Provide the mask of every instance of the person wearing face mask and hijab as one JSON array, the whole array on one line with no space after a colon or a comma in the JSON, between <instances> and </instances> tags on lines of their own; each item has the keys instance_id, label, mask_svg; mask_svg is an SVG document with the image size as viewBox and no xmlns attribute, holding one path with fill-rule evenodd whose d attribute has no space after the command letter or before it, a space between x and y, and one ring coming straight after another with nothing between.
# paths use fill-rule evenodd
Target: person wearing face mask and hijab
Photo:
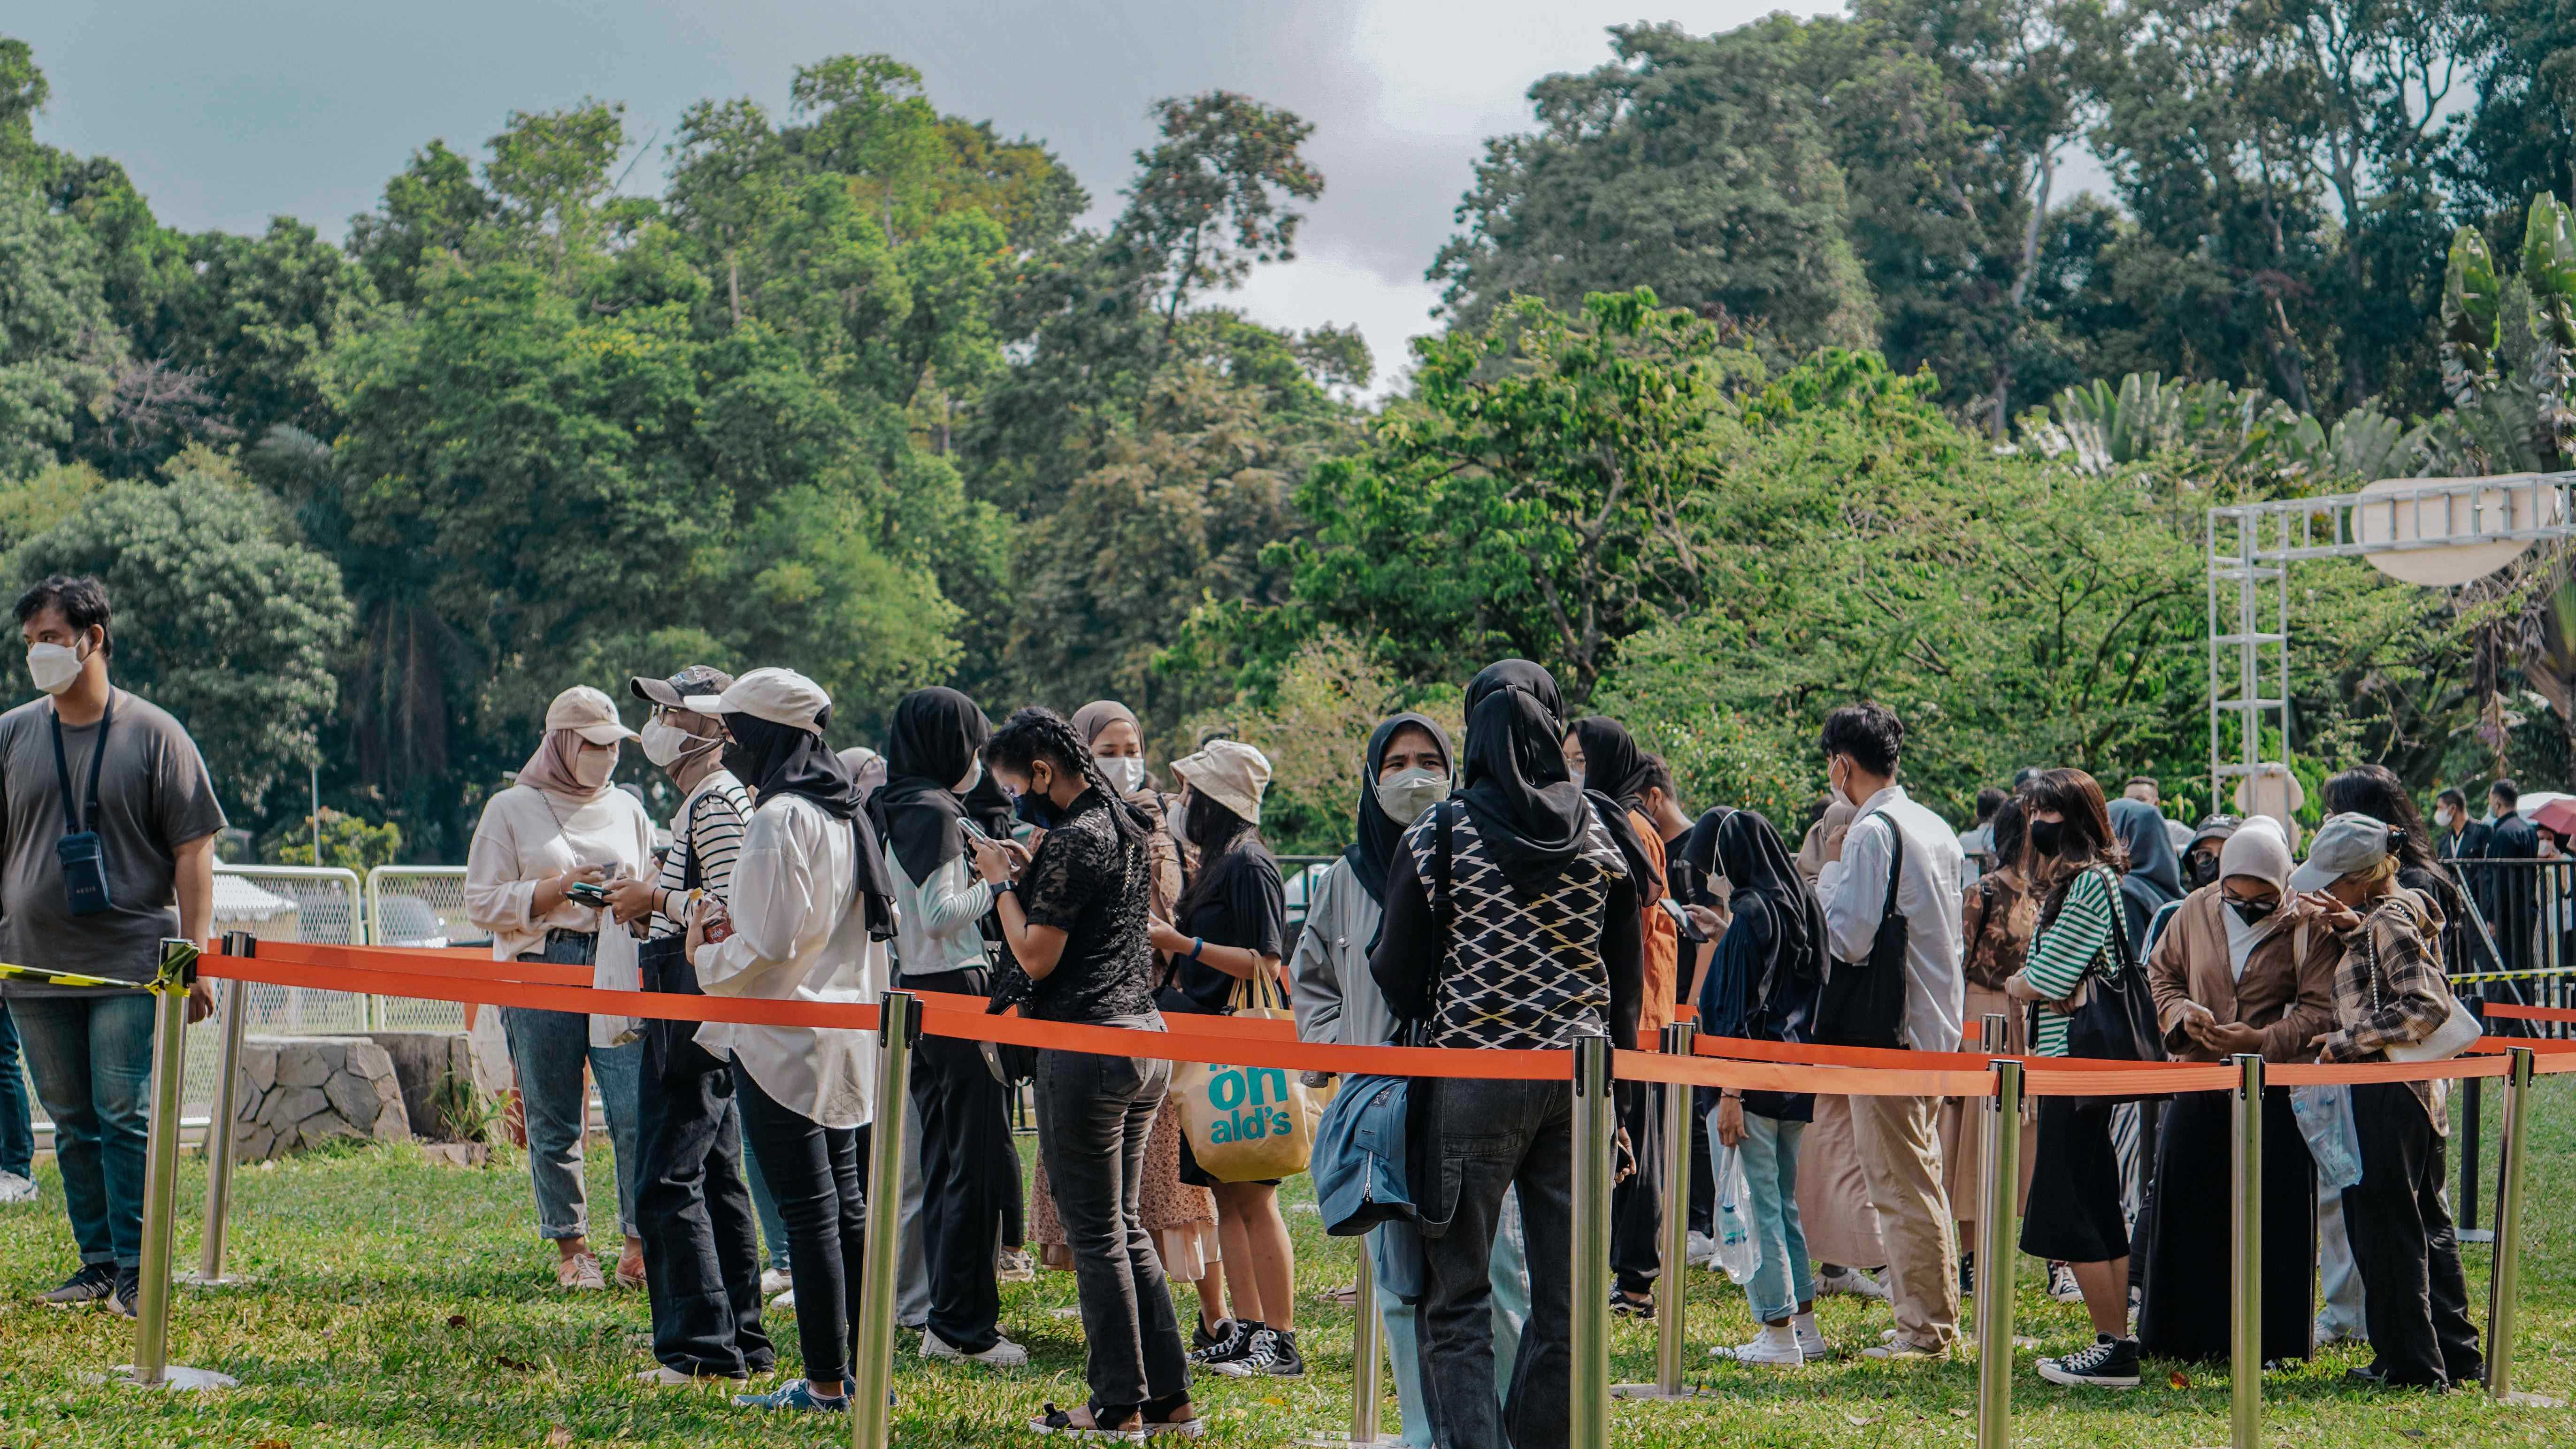
<instances>
[{"instance_id":1,"label":"person wearing face mask and hijab","mask_svg":"<svg viewBox=\"0 0 2576 1449\"><path fill-rule=\"evenodd\" d=\"M487 802L471 842L463 891L469 920L492 935L495 959L590 965L605 951L635 955L633 938L613 925L608 908L584 903L573 890L603 891L609 881L642 876L653 850L653 824L641 801L611 784L621 743L634 738L604 691L580 685L560 693L547 708L543 740L511 785ZM620 1222L627 1244L616 1273L623 1286L641 1286L646 1269L635 1216L638 1093L643 1051L641 1039L612 1047L597 1044L589 1016L508 1006L498 1011L524 1114L540 1233L558 1247L557 1284L573 1291L606 1287L597 1258L589 1251L583 1144L587 1110L583 1068L595 1079L606 1111L616 1165Z\"/></svg>"},{"instance_id":2,"label":"person wearing face mask and hijab","mask_svg":"<svg viewBox=\"0 0 2576 1449\"><path fill-rule=\"evenodd\" d=\"M1356 1046L1398 1045L1402 1025L1369 972L1369 950L1382 920L1387 879L1405 829L1451 792L1452 748L1446 732L1426 715L1405 712L1379 722L1367 745L1352 846L1313 881L1307 922L1290 961L1299 1036L1304 1041ZM1369 1234L1367 1250L1380 1255L1375 1306L1384 1323L1407 1446L1430 1446L1435 1440L1422 1381L1419 1315L1388 1286L1385 1233ZM1489 1267L1498 1401L1508 1397L1511 1363L1529 1307L1530 1285L1515 1203L1507 1203Z\"/></svg>"},{"instance_id":3,"label":"person wearing face mask and hijab","mask_svg":"<svg viewBox=\"0 0 2576 1449\"><path fill-rule=\"evenodd\" d=\"M814 1003L873 1003L888 984L885 943L897 929L890 873L847 769L822 741L832 702L821 686L792 670L762 667L743 675L718 696L690 696L687 709L720 717L730 738L726 764L752 788L755 804L734 873L729 935L710 943L707 911L693 912L683 947L704 991L713 996ZM735 1406L786 1411L845 1410L858 1311L865 1215L860 1176L875 1112L874 1099L876 1042L865 1030L706 1022L695 1033L701 1047L734 1063L745 1136L757 1143L758 1163L794 1242L791 1267L804 1375L767 1394L734 1396Z\"/></svg>"},{"instance_id":4,"label":"person wearing face mask and hijab","mask_svg":"<svg viewBox=\"0 0 2576 1449\"><path fill-rule=\"evenodd\" d=\"M1424 1023L1427 1044L1447 1050L1569 1049L1579 1036L1606 1035L1616 1047L1633 1047L1643 994L1643 942L1632 844L1619 841L1625 815L1588 795L1567 776L1562 706L1555 680L1535 662L1513 659L1487 667L1467 686L1463 788L1407 828L1395 851L1369 971L1397 1017ZM1452 1194L1449 1229L1426 1245L1422 1366L1436 1442L1457 1449L1566 1443L1570 1418L1571 1236L1573 1091L1571 1082L1441 1080L1423 1109L1428 1153ZM1490 1324L1491 1257L1507 1190L1518 1195L1529 1261L1558 1268L1532 1274L1532 1304L1499 1415L1491 1393L1497 1367ZM1433 900L1446 868L1445 911Z\"/></svg>"},{"instance_id":5,"label":"person wearing face mask and hijab","mask_svg":"<svg viewBox=\"0 0 2576 1449\"><path fill-rule=\"evenodd\" d=\"M1184 1183L1179 1176L1179 1147L1186 1130L1176 1101L1166 1096L1153 1125L1144 1161L1138 1217L1154 1242L1168 1283L1192 1282L1200 1308L1191 1336L1191 1351L1211 1350L1229 1336L1214 1194L1208 1188ZM1148 910L1152 918L1169 920L1184 888L1182 855L1168 824L1177 804L1156 789L1144 765L1141 726L1133 712L1115 700L1098 700L1077 709L1067 723L1092 754L1093 763L1117 797L1138 808L1130 815L1146 822L1149 872ZM1041 1155L1031 1193L1028 1236L1053 1266L1071 1268L1073 1254ZM1156 980L1168 969L1168 962L1156 959Z\"/></svg>"},{"instance_id":6,"label":"person wearing face mask and hijab","mask_svg":"<svg viewBox=\"0 0 2576 1449\"><path fill-rule=\"evenodd\" d=\"M888 778L866 807L884 850L899 920L894 953L905 989L981 998L990 995L992 977L980 922L992 908L993 889L976 879L966 850L963 799L982 779L981 753L992 727L976 704L954 689L935 687L907 693L894 708L885 754ZM993 1074L977 1042L926 1035L915 1051L909 1093L921 1127L922 1233L930 1289L922 1356L1008 1369L1026 1365L1027 1351L1001 1336L994 1248L1019 1200L1018 1158L1011 1139L1007 1090Z\"/></svg>"},{"instance_id":7,"label":"person wearing face mask and hijab","mask_svg":"<svg viewBox=\"0 0 2576 1449\"><path fill-rule=\"evenodd\" d=\"M1680 944L1676 920L1664 907L1667 847L1645 800L1653 772L1627 729L1615 719L1597 715L1578 720L1562 742L1569 772L1589 791L1617 805L1645 859L1640 873L1641 925L1645 947L1645 987L1638 1030L1640 1042L1657 1043L1676 1013ZM1620 1123L1639 1168L1614 1188L1611 1262L1616 1275L1612 1300L1614 1315L1653 1317L1653 1294L1661 1269L1661 1113L1656 1104L1663 1089L1625 1081L1614 1086Z\"/></svg>"},{"instance_id":8,"label":"person wearing face mask and hijab","mask_svg":"<svg viewBox=\"0 0 2576 1449\"><path fill-rule=\"evenodd\" d=\"M732 1066L694 1043L694 1023L644 1019L638 1121L636 1210L646 1265L657 1367L637 1375L645 1383L677 1387L710 1379L742 1379L770 1368L776 1355L762 1327L757 1219L746 1184ZM723 736L717 720L685 709L686 697L721 692L733 679L722 670L695 664L667 678L634 677L629 690L652 709L639 738L643 753L682 793L658 877L620 879L608 888L615 920L645 937L637 956L642 990L702 995L682 952L686 918L696 897L726 897L750 810L747 790L722 764Z\"/></svg>"},{"instance_id":9,"label":"person wearing face mask and hijab","mask_svg":"<svg viewBox=\"0 0 2576 1449\"><path fill-rule=\"evenodd\" d=\"M2176 1061L2219 1062L2249 1052L2281 1065L2312 1060L2311 1039L2333 1026L2333 972L2340 951L2315 906L2290 892L2292 864L2285 840L2265 822L2232 833L2221 851L2220 878L2187 896L2145 965L2166 1047ZM2229 1351L2232 1289L2224 1253L2216 1253L2204 1217L2174 1206L2223 1201L2229 1190L2230 1093L2178 1094L2162 1113L2155 1177L2161 1210L2141 1220L2137 1253L2145 1259L2139 1339L2147 1356L2197 1362L2222 1361ZM2262 1358L2303 1361L2314 1352L2315 1171L2283 1087L2264 1093Z\"/></svg>"}]
</instances>

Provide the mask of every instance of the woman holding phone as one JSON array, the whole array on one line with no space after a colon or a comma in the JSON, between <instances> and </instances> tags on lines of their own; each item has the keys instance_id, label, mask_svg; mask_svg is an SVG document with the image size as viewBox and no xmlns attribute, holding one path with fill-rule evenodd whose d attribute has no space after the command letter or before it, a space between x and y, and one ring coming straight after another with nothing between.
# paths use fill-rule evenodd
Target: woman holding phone
<instances>
[{"instance_id":1,"label":"woman holding phone","mask_svg":"<svg viewBox=\"0 0 2576 1449\"><path fill-rule=\"evenodd\" d=\"M469 920L492 935L496 960L593 965L608 917L603 890L609 881L643 875L653 846L653 823L640 800L610 784L623 741L634 738L603 691L579 685L557 695L548 708L543 739L512 785L488 801L471 842L464 891ZM634 1206L641 1040L605 1047L594 1042L588 1015L505 1006L499 1013L523 1111L540 1234L558 1247L557 1282L565 1290L596 1291L608 1285L589 1244L583 1142L586 1115L585 1066L597 1083L610 1129L624 1250L616 1272L620 1286L641 1287L645 1270ZM612 949L634 950L621 930L613 934Z\"/></svg>"}]
</instances>

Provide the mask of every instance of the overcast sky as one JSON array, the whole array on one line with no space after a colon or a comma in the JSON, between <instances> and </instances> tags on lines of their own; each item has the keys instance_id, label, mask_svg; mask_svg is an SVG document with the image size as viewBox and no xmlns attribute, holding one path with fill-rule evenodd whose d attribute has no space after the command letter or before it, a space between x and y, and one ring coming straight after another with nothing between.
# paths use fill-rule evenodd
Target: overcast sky
<instances>
[{"instance_id":1,"label":"overcast sky","mask_svg":"<svg viewBox=\"0 0 2576 1449\"><path fill-rule=\"evenodd\" d=\"M1808 14L1841 7L1812 0L1652 0L1481 0L950 0L889 6L880 0L450 0L432 6L319 0L45 0L16 9L0 30L31 42L53 88L38 134L54 145L122 161L167 225L258 231L272 214L294 214L338 238L412 152L434 137L477 155L509 111L561 108L590 95L627 102L630 140L651 142L626 189L653 191L668 130L694 99L748 95L782 113L793 67L835 53L884 51L918 67L938 108L1046 142L1090 190L1096 223L1115 213L1134 150L1150 140L1149 103L1160 97L1226 87L1296 110L1317 126L1307 153L1328 180L1293 263L1260 272L1236 301L1272 325L1359 324L1386 374L1401 364L1405 339L1426 329L1438 289L1422 279L1486 136L1526 127L1528 84L1548 73L1591 68L1607 58L1606 25L1672 20L1697 33L1731 28L1779 7Z\"/></svg>"}]
</instances>

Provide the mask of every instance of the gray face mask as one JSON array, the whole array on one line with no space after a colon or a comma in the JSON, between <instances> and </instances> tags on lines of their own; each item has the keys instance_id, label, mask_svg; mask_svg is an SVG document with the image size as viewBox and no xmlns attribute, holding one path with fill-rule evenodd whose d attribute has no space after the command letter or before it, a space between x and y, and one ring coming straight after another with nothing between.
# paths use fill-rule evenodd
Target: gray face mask
<instances>
[{"instance_id":1,"label":"gray face mask","mask_svg":"<svg viewBox=\"0 0 2576 1449\"><path fill-rule=\"evenodd\" d=\"M1451 782L1445 772L1417 768L1403 771L1377 781L1373 788L1381 809L1400 826L1409 826L1431 807L1449 794Z\"/></svg>"}]
</instances>

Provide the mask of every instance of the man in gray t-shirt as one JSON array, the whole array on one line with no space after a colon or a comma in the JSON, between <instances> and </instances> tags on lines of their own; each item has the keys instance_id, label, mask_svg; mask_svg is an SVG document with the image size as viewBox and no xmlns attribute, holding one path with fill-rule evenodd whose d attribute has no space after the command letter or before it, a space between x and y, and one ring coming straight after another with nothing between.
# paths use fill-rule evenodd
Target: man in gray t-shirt
<instances>
[{"instance_id":1,"label":"man in gray t-shirt","mask_svg":"<svg viewBox=\"0 0 2576 1449\"><path fill-rule=\"evenodd\" d=\"M204 943L211 925L214 842L226 822L199 751L170 715L109 682L110 614L106 591L96 580L56 577L29 589L16 604L32 679L48 696L0 715L0 958L23 968L139 982L156 974L161 939L177 936ZM77 988L8 978L0 986L21 1036L36 1091L55 1127L56 1152L81 1267L43 1300L62 1307L102 1301L112 1311L130 1314L137 1292L155 1005L147 992L121 988ZM58 845L75 828L94 834L107 898L77 900ZM201 984L191 991L190 1020L206 1015L212 994Z\"/></svg>"}]
</instances>

